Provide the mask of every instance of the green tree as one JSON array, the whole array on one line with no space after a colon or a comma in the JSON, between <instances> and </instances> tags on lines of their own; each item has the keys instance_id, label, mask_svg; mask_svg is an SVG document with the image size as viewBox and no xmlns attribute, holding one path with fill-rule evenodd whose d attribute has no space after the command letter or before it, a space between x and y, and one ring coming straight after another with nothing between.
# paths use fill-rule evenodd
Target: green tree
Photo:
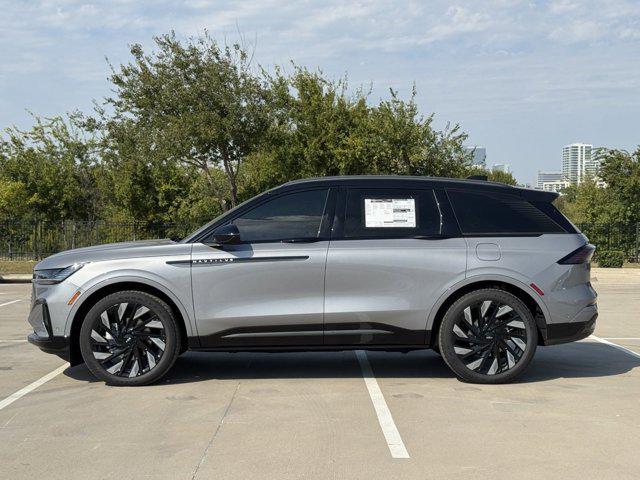
<instances>
[{"instance_id":1,"label":"green tree","mask_svg":"<svg viewBox=\"0 0 640 480\"><path fill-rule=\"evenodd\" d=\"M131 46L132 62L114 69L110 79L114 86L114 96L106 100L114 113L106 123L109 130L118 129L113 124L133 122L137 125L134 131L146 136L149 150L153 149L155 157L193 167L201 171L208 183L211 193L224 210L229 200L233 207L238 203L239 179L243 162L257 148L268 125L265 87L250 69L250 54L240 45L220 46L206 34L183 43L172 34L155 37L156 50L146 55L139 43ZM224 184L220 184L216 170L223 171Z\"/></svg>"},{"instance_id":2,"label":"green tree","mask_svg":"<svg viewBox=\"0 0 640 480\"><path fill-rule=\"evenodd\" d=\"M600 165L598 176L605 184L604 188L598 187L596 178L578 185L567 188L559 206L563 212L573 221L577 223L604 224L616 223L625 224L640 223L640 146L635 152L631 153L620 150L612 150L600 151L599 155Z\"/></svg>"},{"instance_id":3,"label":"green tree","mask_svg":"<svg viewBox=\"0 0 640 480\"><path fill-rule=\"evenodd\" d=\"M27 213L30 206L30 200L29 195L25 186L22 182L0 179L0 223L12 222L18 219L24 218Z\"/></svg>"},{"instance_id":4,"label":"green tree","mask_svg":"<svg viewBox=\"0 0 640 480\"><path fill-rule=\"evenodd\" d=\"M518 185L518 183L514 176L510 173L499 170L490 170L476 167L472 166L467 169L464 176L470 176L474 175L481 176L486 176L488 181L496 182L514 186Z\"/></svg>"},{"instance_id":5,"label":"green tree","mask_svg":"<svg viewBox=\"0 0 640 480\"><path fill-rule=\"evenodd\" d=\"M622 150L610 150L603 152L600 157L601 166L599 172L600 178L605 182L608 199L609 214L612 221L623 223L640 223L640 145L632 154Z\"/></svg>"},{"instance_id":6,"label":"green tree","mask_svg":"<svg viewBox=\"0 0 640 480\"><path fill-rule=\"evenodd\" d=\"M20 184L20 195L25 197L30 208L31 217L52 220L70 219L85 220L96 218L100 209L100 196L97 188L93 170L97 160L94 139L79 127L78 114L73 114L66 118L61 117L45 118L35 117L35 125L29 130L25 131L12 127L5 130L5 134L0 140L0 180ZM15 219L22 218L17 213ZM16 187L10 191L17 192Z\"/></svg>"},{"instance_id":7,"label":"green tree","mask_svg":"<svg viewBox=\"0 0 640 480\"><path fill-rule=\"evenodd\" d=\"M415 90L408 101L400 99L395 91L390 91L390 99L381 101L376 105L369 105L368 93L360 89L349 95L346 78L331 82L319 73L295 66L294 74L286 76L279 70L269 78L272 122L268 133L259 151L250 157L248 173L249 192L254 193L295 178L332 175L369 174L425 175L442 176L464 176L470 162L461 145L466 136L457 125L438 132L432 127L433 115L425 117L420 115L415 100Z\"/></svg>"},{"instance_id":8,"label":"green tree","mask_svg":"<svg viewBox=\"0 0 640 480\"><path fill-rule=\"evenodd\" d=\"M611 206L609 205L608 194L605 189L599 188L595 181L588 181L577 185L573 185L564 190L564 195L558 206L574 223L583 224L595 224L608 223L611 219L609 214Z\"/></svg>"}]
</instances>

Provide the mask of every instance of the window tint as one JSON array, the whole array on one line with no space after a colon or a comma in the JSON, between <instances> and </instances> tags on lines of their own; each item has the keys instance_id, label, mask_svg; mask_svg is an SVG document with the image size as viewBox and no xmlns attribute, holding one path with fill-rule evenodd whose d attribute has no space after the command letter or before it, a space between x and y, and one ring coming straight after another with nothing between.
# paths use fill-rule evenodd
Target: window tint
<instances>
[{"instance_id":1,"label":"window tint","mask_svg":"<svg viewBox=\"0 0 640 480\"><path fill-rule=\"evenodd\" d=\"M348 238L396 238L440 234L441 224L441 215L434 194L433 190L377 189L349 189L346 204L344 236Z\"/></svg>"},{"instance_id":2,"label":"window tint","mask_svg":"<svg viewBox=\"0 0 640 480\"><path fill-rule=\"evenodd\" d=\"M538 234L547 233L565 233L564 229L543 212L521 197L514 195L491 193L468 192L448 190L449 196L461 229L464 234Z\"/></svg>"},{"instance_id":3,"label":"window tint","mask_svg":"<svg viewBox=\"0 0 640 480\"><path fill-rule=\"evenodd\" d=\"M533 205L544 213L564 229L568 233L579 233L575 226L550 202L531 202Z\"/></svg>"},{"instance_id":4,"label":"window tint","mask_svg":"<svg viewBox=\"0 0 640 480\"><path fill-rule=\"evenodd\" d=\"M236 225L240 233L241 241L246 242L254 242L277 241L302 238L318 238L328 192L328 189L322 189L293 193L273 199L255 208L235 219L232 223Z\"/></svg>"}]
</instances>

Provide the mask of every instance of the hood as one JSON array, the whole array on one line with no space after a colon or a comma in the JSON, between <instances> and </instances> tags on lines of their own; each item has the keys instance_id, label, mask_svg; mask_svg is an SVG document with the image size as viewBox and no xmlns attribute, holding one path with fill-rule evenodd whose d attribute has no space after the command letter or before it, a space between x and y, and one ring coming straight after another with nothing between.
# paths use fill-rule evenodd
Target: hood
<instances>
[{"instance_id":1,"label":"hood","mask_svg":"<svg viewBox=\"0 0 640 480\"><path fill-rule=\"evenodd\" d=\"M192 245L177 243L168 239L161 240L147 240L106 244L64 251L48 257L35 265L34 270L58 268L66 267L75 263L142 257L165 255L174 255L182 253L188 253Z\"/></svg>"}]
</instances>

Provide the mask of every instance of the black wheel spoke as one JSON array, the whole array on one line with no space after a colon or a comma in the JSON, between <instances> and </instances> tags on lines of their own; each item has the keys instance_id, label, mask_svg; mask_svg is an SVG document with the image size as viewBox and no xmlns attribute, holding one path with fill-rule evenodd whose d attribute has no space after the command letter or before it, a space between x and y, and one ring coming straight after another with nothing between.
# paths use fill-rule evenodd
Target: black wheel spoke
<instances>
[{"instance_id":1,"label":"black wheel spoke","mask_svg":"<svg viewBox=\"0 0 640 480\"><path fill-rule=\"evenodd\" d=\"M463 354L461 358L465 359L473 357L478 354L480 354L486 350L490 348L491 344L485 343L478 346L472 347L470 352Z\"/></svg>"},{"instance_id":2,"label":"black wheel spoke","mask_svg":"<svg viewBox=\"0 0 640 480\"><path fill-rule=\"evenodd\" d=\"M147 312L140 317L137 322L135 326L131 328L131 332L140 332L146 328L147 328L150 323L155 321L159 321L158 317L152 314L150 315L151 312ZM158 327L151 327L154 328L160 328ZM143 319L143 317L147 317Z\"/></svg>"}]
</instances>

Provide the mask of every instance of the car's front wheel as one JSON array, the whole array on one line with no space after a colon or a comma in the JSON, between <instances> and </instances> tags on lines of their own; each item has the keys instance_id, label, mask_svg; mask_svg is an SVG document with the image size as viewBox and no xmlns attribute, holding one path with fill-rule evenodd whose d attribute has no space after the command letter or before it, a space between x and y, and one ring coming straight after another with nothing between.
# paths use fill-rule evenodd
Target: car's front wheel
<instances>
[{"instance_id":1,"label":"car's front wheel","mask_svg":"<svg viewBox=\"0 0 640 480\"><path fill-rule=\"evenodd\" d=\"M135 386L146 385L158 380L172 367L179 353L180 342L179 331L173 313L165 302L147 293L138 291L123 291L111 294L100 300L90 309L85 318L80 331L80 348L84 361L93 375L111 385L126 386Z\"/></svg>"},{"instance_id":2,"label":"car's front wheel","mask_svg":"<svg viewBox=\"0 0 640 480\"><path fill-rule=\"evenodd\" d=\"M508 292L495 288L486 288L470 292L453 303L444 316L439 332L439 349L446 363L460 379L470 382L490 384L510 382L524 371L532 359L536 349L538 338L535 320L530 310L520 299Z\"/></svg>"}]
</instances>

